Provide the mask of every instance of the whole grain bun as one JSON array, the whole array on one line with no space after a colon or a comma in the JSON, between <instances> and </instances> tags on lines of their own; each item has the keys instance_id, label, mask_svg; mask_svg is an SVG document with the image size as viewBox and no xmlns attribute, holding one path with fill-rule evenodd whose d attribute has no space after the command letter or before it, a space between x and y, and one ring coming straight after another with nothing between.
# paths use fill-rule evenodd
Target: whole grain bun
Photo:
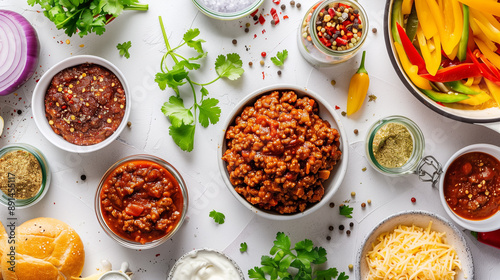
<instances>
[{"instance_id":1,"label":"whole grain bun","mask_svg":"<svg viewBox=\"0 0 500 280\"><path fill-rule=\"evenodd\" d=\"M6 246L7 242L7 234L4 227L2 223L0 221L0 254L1 258L4 258L5 255L4 254L5 251L4 246ZM2 269L0 264L0 280L4 279L3 278L2 273Z\"/></svg>"},{"instance_id":2,"label":"whole grain bun","mask_svg":"<svg viewBox=\"0 0 500 280\"><path fill-rule=\"evenodd\" d=\"M19 226L16 231L16 254L15 273L7 269L12 266L8 262L8 258L2 258L0 265L4 280L65 280L80 276L84 265L85 256L83 244L79 236L73 229L63 222L52 218L37 218L28 221Z\"/></svg>"}]
</instances>

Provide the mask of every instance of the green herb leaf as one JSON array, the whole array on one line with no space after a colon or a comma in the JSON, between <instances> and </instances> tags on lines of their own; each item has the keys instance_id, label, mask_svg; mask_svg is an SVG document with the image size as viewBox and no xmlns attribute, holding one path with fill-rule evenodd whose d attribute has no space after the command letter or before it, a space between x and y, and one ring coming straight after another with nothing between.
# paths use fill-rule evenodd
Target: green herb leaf
<instances>
[{"instance_id":1,"label":"green herb leaf","mask_svg":"<svg viewBox=\"0 0 500 280\"><path fill-rule=\"evenodd\" d=\"M259 280L266 280L265 275L265 274L262 270L262 269L258 267L254 267L254 268L249 270L248 272L249 278Z\"/></svg>"},{"instance_id":2,"label":"green herb leaf","mask_svg":"<svg viewBox=\"0 0 500 280\"><path fill-rule=\"evenodd\" d=\"M248 246L246 242L244 242L240 244L240 252L242 252L242 253L247 251Z\"/></svg>"},{"instance_id":3,"label":"green herb leaf","mask_svg":"<svg viewBox=\"0 0 500 280\"><path fill-rule=\"evenodd\" d=\"M183 36L184 41L188 42L188 41L192 40L197 37L200 33L199 29L197 28L193 29L191 29L187 30L185 34Z\"/></svg>"},{"instance_id":4,"label":"green herb leaf","mask_svg":"<svg viewBox=\"0 0 500 280\"><path fill-rule=\"evenodd\" d=\"M184 68L180 68L178 69L173 69L169 72L167 73L163 73L161 72L156 74L155 79L155 80L158 84L160 88L160 89L165 90L167 86L173 89L178 93L178 87L186 83L185 79L188 77L189 72L184 70Z\"/></svg>"},{"instance_id":5,"label":"green herb leaf","mask_svg":"<svg viewBox=\"0 0 500 280\"><path fill-rule=\"evenodd\" d=\"M217 99L213 98L210 98L203 100L200 106L199 107L200 114L199 115L199 120L200 124L204 127L208 127L209 123L216 124L219 120L221 112L221 109L217 106L216 106L219 102Z\"/></svg>"},{"instance_id":6,"label":"green herb leaf","mask_svg":"<svg viewBox=\"0 0 500 280\"><path fill-rule=\"evenodd\" d=\"M333 278L337 277L338 273L337 269L335 268L330 268L326 270L320 270L316 271L317 280L330 280Z\"/></svg>"},{"instance_id":7,"label":"green herb leaf","mask_svg":"<svg viewBox=\"0 0 500 280\"><path fill-rule=\"evenodd\" d=\"M120 56L125 56L127 59L131 57L130 56L129 50L132 45L130 40L121 44L119 42L116 47L119 51Z\"/></svg>"},{"instance_id":8,"label":"green herb leaf","mask_svg":"<svg viewBox=\"0 0 500 280\"><path fill-rule=\"evenodd\" d=\"M281 66L285 63L284 62L288 55L288 51L286 49L281 52L278 52L276 56L277 57L271 57L271 61L277 66Z\"/></svg>"},{"instance_id":9,"label":"green herb leaf","mask_svg":"<svg viewBox=\"0 0 500 280\"><path fill-rule=\"evenodd\" d=\"M223 224L225 221L225 215L222 213L218 212L214 210L213 210L209 213L209 217L213 218L215 222L219 224Z\"/></svg>"},{"instance_id":10,"label":"green herb leaf","mask_svg":"<svg viewBox=\"0 0 500 280\"><path fill-rule=\"evenodd\" d=\"M339 207L340 215L342 215L348 218L352 218L353 208L348 206L349 205L342 205Z\"/></svg>"},{"instance_id":11,"label":"green herb leaf","mask_svg":"<svg viewBox=\"0 0 500 280\"><path fill-rule=\"evenodd\" d=\"M217 74L221 77L225 77L231 80L235 80L239 78L244 72L242 66L242 62L239 55L235 53L231 53L226 55L228 56L220 55L218 56L215 63L216 69Z\"/></svg>"},{"instance_id":12,"label":"green herb leaf","mask_svg":"<svg viewBox=\"0 0 500 280\"><path fill-rule=\"evenodd\" d=\"M183 124L177 127L172 125L169 129L169 133L174 141L182 150L190 152L193 149L194 141L195 125L193 124L189 125Z\"/></svg>"},{"instance_id":13,"label":"green herb leaf","mask_svg":"<svg viewBox=\"0 0 500 280\"><path fill-rule=\"evenodd\" d=\"M183 124L187 125L192 124L194 120L192 112L184 107L183 101L180 97L174 96L169 97L169 102L165 102L161 109L162 113L168 116L173 126L179 127Z\"/></svg>"}]
</instances>

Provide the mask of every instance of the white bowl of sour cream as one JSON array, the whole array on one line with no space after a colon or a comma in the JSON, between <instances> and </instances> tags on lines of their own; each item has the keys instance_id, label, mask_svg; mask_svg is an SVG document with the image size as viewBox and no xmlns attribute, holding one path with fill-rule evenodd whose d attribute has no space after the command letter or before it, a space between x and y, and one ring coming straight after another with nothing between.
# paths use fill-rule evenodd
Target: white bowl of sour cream
<instances>
[{"instance_id":1,"label":"white bowl of sour cream","mask_svg":"<svg viewBox=\"0 0 500 280\"><path fill-rule=\"evenodd\" d=\"M203 279L212 280L244 280L245 278L243 273L238 265L229 257L223 253L212 249L196 249L185 254L178 259L170 271L167 280Z\"/></svg>"}]
</instances>

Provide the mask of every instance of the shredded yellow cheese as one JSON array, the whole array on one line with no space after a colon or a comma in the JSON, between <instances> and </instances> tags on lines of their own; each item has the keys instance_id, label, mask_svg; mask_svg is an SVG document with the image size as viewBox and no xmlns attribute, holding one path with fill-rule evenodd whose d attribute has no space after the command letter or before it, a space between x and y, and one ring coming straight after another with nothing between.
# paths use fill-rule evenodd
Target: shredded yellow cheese
<instances>
[{"instance_id":1,"label":"shredded yellow cheese","mask_svg":"<svg viewBox=\"0 0 500 280\"><path fill-rule=\"evenodd\" d=\"M415 226L406 226L400 225L391 232L382 233L372 245L372 250L367 253L366 260L368 264L369 270L368 280L388 279L405 280L441 280L454 279L457 271L461 269L461 264L453 247L445 243L445 233L431 230L432 223L431 221L426 229Z\"/></svg>"}]
</instances>

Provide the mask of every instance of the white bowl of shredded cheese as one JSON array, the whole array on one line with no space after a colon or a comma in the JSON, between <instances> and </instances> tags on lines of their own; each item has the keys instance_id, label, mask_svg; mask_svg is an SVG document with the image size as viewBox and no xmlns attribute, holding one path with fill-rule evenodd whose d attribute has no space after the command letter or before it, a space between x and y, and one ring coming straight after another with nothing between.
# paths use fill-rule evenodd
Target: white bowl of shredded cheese
<instances>
[{"instance_id":1,"label":"white bowl of shredded cheese","mask_svg":"<svg viewBox=\"0 0 500 280\"><path fill-rule=\"evenodd\" d=\"M451 223L436 214L424 211L405 211L391 216L379 223L366 237L357 254L358 266L356 272L356 279L363 280L388 279L425 279L474 280L474 269L472 255L464 237L461 231Z\"/></svg>"}]
</instances>

